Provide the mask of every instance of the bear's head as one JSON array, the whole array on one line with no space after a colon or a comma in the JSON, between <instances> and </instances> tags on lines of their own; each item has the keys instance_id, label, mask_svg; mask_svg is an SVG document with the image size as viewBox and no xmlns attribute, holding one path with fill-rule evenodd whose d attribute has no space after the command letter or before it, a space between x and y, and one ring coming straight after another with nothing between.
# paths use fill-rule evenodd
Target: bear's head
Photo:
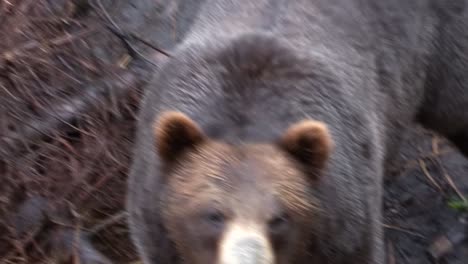
<instances>
[{"instance_id":1,"label":"bear's head","mask_svg":"<svg viewBox=\"0 0 468 264\"><path fill-rule=\"evenodd\" d=\"M304 120L285 128L283 135L274 142L247 142L241 145L233 145L207 137L196 123L187 116L179 112L164 112L159 117L154 127L156 150L161 163L163 188L161 195L162 224L184 263L205 264L213 263L228 264L255 263L259 264L292 263L305 254L309 239L313 232L314 218L321 211L319 200L314 193L314 185L318 184L332 147L331 138L324 123L312 120Z\"/></svg>"}]
</instances>

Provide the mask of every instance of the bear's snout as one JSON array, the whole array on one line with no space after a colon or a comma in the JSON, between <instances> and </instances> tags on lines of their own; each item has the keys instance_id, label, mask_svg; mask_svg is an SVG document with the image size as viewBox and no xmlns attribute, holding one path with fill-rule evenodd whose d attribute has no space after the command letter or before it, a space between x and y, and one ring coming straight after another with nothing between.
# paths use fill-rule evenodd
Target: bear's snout
<instances>
[{"instance_id":1,"label":"bear's snout","mask_svg":"<svg viewBox=\"0 0 468 264\"><path fill-rule=\"evenodd\" d=\"M262 231L255 228L248 228L240 226L232 226L227 231L221 242L220 262L220 264L274 264L272 251L270 243Z\"/></svg>"}]
</instances>

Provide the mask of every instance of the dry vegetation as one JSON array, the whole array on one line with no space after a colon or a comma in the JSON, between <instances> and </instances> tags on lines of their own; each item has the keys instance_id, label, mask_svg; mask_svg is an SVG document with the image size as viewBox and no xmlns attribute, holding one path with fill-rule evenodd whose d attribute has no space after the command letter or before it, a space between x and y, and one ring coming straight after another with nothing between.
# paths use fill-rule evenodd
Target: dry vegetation
<instances>
[{"instance_id":1,"label":"dry vegetation","mask_svg":"<svg viewBox=\"0 0 468 264\"><path fill-rule=\"evenodd\" d=\"M85 263L87 258L100 258L99 253L88 253L93 246L122 263L135 259L133 249L129 245L122 208L125 191L126 172L128 165L136 108L140 94L143 70L134 71L127 68L134 54L110 28L118 32L107 19L109 15L100 1L46 0L1 0L0 6L0 175L2 183L0 187L0 263L51 263L52 259Z\"/></svg>"}]
</instances>

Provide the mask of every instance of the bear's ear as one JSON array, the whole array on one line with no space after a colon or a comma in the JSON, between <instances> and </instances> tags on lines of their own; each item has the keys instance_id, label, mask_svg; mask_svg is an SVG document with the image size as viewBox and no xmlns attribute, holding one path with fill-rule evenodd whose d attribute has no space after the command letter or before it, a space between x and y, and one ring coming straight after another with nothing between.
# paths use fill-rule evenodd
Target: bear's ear
<instances>
[{"instance_id":1,"label":"bear's ear","mask_svg":"<svg viewBox=\"0 0 468 264\"><path fill-rule=\"evenodd\" d=\"M330 154L332 146L332 141L328 130L325 124L321 122L312 120L304 120L289 127L283 135L280 142L280 146L295 158L307 166L317 170L322 170L325 166Z\"/></svg>"},{"instance_id":2,"label":"bear's ear","mask_svg":"<svg viewBox=\"0 0 468 264\"><path fill-rule=\"evenodd\" d=\"M194 147L204 140L204 136L197 124L183 113L171 111L167 111L162 113L154 125L154 134L156 138L156 148L159 154L164 161L172 161L180 156L184 152L189 149Z\"/></svg>"}]
</instances>

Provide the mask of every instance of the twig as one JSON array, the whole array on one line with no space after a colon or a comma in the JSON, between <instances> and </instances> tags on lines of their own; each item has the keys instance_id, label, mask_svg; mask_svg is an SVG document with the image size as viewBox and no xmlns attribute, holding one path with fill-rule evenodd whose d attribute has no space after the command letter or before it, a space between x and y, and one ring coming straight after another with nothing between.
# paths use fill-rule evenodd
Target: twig
<instances>
[{"instance_id":1,"label":"twig","mask_svg":"<svg viewBox=\"0 0 468 264\"><path fill-rule=\"evenodd\" d=\"M459 198L465 202L468 200L465 197L458 188L454 182L451 176L448 174L443 165L440 161L439 159L434 159L434 162L436 162L441 171L448 183L455 192L459 197Z\"/></svg>"},{"instance_id":2,"label":"twig","mask_svg":"<svg viewBox=\"0 0 468 264\"><path fill-rule=\"evenodd\" d=\"M446 149L439 150L437 154L432 152L428 154L421 155L417 158L406 161L404 165L402 165L402 169L400 170L400 174L401 174L406 171L406 170L411 169L417 166L419 166L419 161L420 159L425 160L430 159L435 157L439 157L446 154L450 153L454 150L450 148L446 148Z\"/></svg>"},{"instance_id":3,"label":"twig","mask_svg":"<svg viewBox=\"0 0 468 264\"><path fill-rule=\"evenodd\" d=\"M425 239L426 239L426 237L418 233L404 229L400 227L386 224L382 224L383 227L389 229L398 231L411 235Z\"/></svg>"},{"instance_id":4,"label":"twig","mask_svg":"<svg viewBox=\"0 0 468 264\"><path fill-rule=\"evenodd\" d=\"M95 226L89 229L89 233L92 235L97 233L106 228L109 226L121 221L122 220L127 216L127 212L125 211L121 211L116 214L115 214L108 218L103 221Z\"/></svg>"},{"instance_id":5,"label":"twig","mask_svg":"<svg viewBox=\"0 0 468 264\"><path fill-rule=\"evenodd\" d=\"M425 160L420 159L419 162L420 167L422 170L424 174L430 181L435 187L437 187L441 193L444 193L443 189L441 187L435 180L431 175L427 169L426 165L424 161Z\"/></svg>"},{"instance_id":6,"label":"twig","mask_svg":"<svg viewBox=\"0 0 468 264\"><path fill-rule=\"evenodd\" d=\"M124 32L119 26L112 18L106 10L100 0L96 0L97 3L106 20L110 23L110 25L106 25L106 29L107 28L115 35L120 39L129 53L130 56L134 57L138 57L142 59L155 67L159 67L157 64L150 60L143 54L136 49L128 40L128 38Z\"/></svg>"},{"instance_id":7,"label":"twig","mask_svg":"<svg viewBox=\"0 0 468 264\"><path fill-rule=\"evenodd\" d=\"M161 49L157 47L153 44L137 35L136 33L130 33L129 35L136 40L140 41L141 42L151 48L168 57L171 57L171 54L168 52Z\"/></svg>"},{"instance_id":8,"label":"twig","mask_svg":"<svg viewBox=\"0 0 468 264\"><path fill-rule=\"evenodd\" d=\"M106 29L107 28L118 38L119 38L124 45L128 52L130 56L134 58L138 57L155 67L159 67L158 65L149 59L143 54L134 47L129 43L128 38L125 34L110 26L106 25Z\"/></svg>"},{"instance_id":9,"label":"twig","mask_svg":"<svg viewBox=\"0 0 468 264\"><path fill-rule=\"evenodd\" d=\"M439 155L440 150L439 149L439 137L437 136L433 136L432 139L432 151L434 155Z\"/></svg>"}]
</instances>

